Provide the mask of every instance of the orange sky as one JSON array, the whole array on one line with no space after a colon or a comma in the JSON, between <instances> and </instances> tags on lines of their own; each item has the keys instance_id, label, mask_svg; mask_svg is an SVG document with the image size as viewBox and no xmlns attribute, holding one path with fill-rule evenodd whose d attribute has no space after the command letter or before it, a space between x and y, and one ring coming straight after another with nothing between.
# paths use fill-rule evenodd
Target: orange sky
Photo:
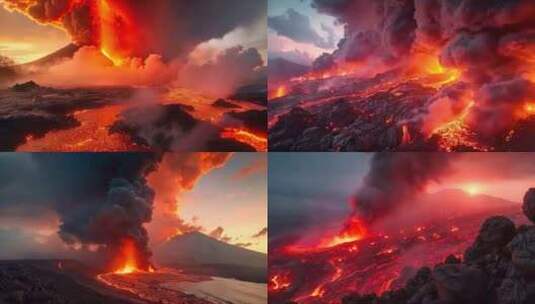
<instances>
[{"instance_id":1,"label":"orange sky","mask_svg":"<svg viewBox=\"0 0 535 304\"><path fill-rule=\"evenodd\" d=\"M29 62L47 55L65 46L70 43L70 38L65 32L57 28L50 26L41 25L31 20L27 17L17 12L9 12L0 5L0 54L11 58L18 63L22 63Z\"/></svg>"}]
</instances>

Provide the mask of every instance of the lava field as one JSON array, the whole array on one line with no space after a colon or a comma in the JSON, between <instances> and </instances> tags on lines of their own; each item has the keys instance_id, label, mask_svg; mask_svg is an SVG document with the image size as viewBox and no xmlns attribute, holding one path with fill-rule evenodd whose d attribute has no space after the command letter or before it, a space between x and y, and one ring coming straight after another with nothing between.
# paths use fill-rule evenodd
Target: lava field
<instances>
[{"instance_id":1,"label":"lava field","mask_svg":"<svg viewBox=\"0 0 535 304\"><path fill-rule=\"evenodd\" d=\"M431 298L437 298L437 287L433 286L431 277L432 267L438 265L433 273L434 277L439 265L451 263L460 265L461 261L467 263L467 249L471 246L478 246L478 241L474 242L482 225L486 219L498 214L505 216L518 224L526 223L525 217L518 206L501 207L469 215L456 215L440 220L433 220L417 225L407 226L397 231L374 233L360 240L348 242L333 246L305 247L293 244L272 249L269 257L270 271L269 292L271 303L424 303L529 303L527 302L488 302L484 301L464 302L425 302ZM499 239L502 235L491 235L499 232L499 223L480 230L491 229L491 234L482 237L490 239ZM487 272L486 276L496 282L502 279L505 274L496 275ZM422 275L426 277L426 290L418 290L425 284L417 282ZM484 256L487 252L482 253L472 250L474 256ZM454 277L461 274L446 274ZM455 284L449 281L443 284ZM484 251L488 249L481 245ZM496 258L492 256L484 259Z\"/></svg>"}]
</instances>

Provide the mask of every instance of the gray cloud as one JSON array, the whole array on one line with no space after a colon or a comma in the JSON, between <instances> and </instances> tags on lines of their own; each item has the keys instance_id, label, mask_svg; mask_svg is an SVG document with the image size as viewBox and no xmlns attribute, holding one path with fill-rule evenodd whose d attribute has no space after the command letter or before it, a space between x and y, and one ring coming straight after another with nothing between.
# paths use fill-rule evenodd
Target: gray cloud
<instances>
[{"instance_id":1,"label":"gray cloud","mask_svg":"<svg viewBox=\"0 0 535 304\"><path fill-rule=\"evenodd\" d=\"M298 42L309 43L321 48L328 49L335 47L335 36L332 28L324 24L321 25L322 30L328 35L326 39L321 36L316 31L311 25L309 17L301 14L293 9L289 8L284 15L269 17L268 20L268 26L282 36L284 36Z\"/></svg>"}]
</instances>

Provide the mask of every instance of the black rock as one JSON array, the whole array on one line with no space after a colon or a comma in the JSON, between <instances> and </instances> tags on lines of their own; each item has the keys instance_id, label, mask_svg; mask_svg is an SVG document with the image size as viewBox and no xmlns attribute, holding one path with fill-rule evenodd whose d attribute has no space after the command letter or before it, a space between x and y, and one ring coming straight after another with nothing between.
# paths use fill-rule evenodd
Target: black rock
<instances>
[{"instance_id":1,"label":"black rock","mask_svg":"<svg viewBox=\"0 0 535 304\"><path fill-rule=\"evenodd\" d=\"M211 105L218 108L234 109L241 108L241 106L231 103L223 99L218 99Z\"/></svg>"},{"instance_id":2,"label":"black rock","mask_svg":"<svg viewBox=\"0 0 535 304\"><path fill-rule=\"evenodd\" d=\"M535 188L530 188L526 193L523 200L523 204L522 208L523 212L525 215L530 221L535 222Z\"/></svg>"},{"instance_id":3,"label":"black rock","mask_svg":"<svg viewBox=\"0 0 535 304\"><path fill-rule=\"evenodd\" d=\"M512 240L516 233L516 228L514 223L508 218L501 216L497 216L487 219L482 225L478 236L473 244L465 251L464 258L467 263L473 262L486 255L501 250Z\"/></svg>"},{"instance_id":4,"label":"black rock","mask_svg":"<svg viewBox=\"0 0 535 304\"><path fill-rule=\"evenodd\" d=\"M12 91L19 92L27 92L37 90L41 88L38 84L33 81L29 81L24 83L18 84L16 84L12 87L11 88Z\"/></svg>"}]
</instances>

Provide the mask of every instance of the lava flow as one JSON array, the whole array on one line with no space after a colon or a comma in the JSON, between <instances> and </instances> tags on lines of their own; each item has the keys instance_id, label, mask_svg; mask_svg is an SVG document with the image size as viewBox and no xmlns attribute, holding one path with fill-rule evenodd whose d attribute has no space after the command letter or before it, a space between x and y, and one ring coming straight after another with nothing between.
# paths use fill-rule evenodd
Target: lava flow
<instances>
[{"instance_id":1,"label":"lava flow","mask_svg":"<svg viewBox=\"0 0 535 304\"><path fill-rule=\"evenodd\" d=\"M314 1L312 8L323 14L330 15L344 26L345 32L334 51L323 53L307 66L292 62L292 58L281 58L277 68L273 68L270 75L270 149L276 151L490 151L529 150L535 129L535 111L533 105L535 94L533 47L533 23L529 16L535 12L535 4L530 0L508 1L503 5L496 5L491 1L460 0L453 3L446 1L401 1L393 5L390 1L380 0L371 3L356 0L348 2L342 7L328 1Z\"/></svg>"},{"instance_id":2,"label":"lava flow","mask_svg":"<svg viewBox=\"0 0 535 304\"><path fill-rule=\"evenodd\" d=\"M503 214L516 221L522 222L523 217L517 206L501 206L469 215L460 215L447 217L401 228L382 232L370 232L362 239L359 234L352 240L348 237L346 242L340 242L340 236L332 237L332 246L326 247L321 243L317 246L308 248L291 245L270 249L270 280L269 289L270 303L286 303L291 300L300 303L340 303L343 297L353 293L368 294L372 293L381 294L387 291L401 288L420 266L431 266L444 261L450 255L461 257L467 247L471 245L478 233L481 223L488 217L495 214Z\"/></svg>"}]
</instances>

